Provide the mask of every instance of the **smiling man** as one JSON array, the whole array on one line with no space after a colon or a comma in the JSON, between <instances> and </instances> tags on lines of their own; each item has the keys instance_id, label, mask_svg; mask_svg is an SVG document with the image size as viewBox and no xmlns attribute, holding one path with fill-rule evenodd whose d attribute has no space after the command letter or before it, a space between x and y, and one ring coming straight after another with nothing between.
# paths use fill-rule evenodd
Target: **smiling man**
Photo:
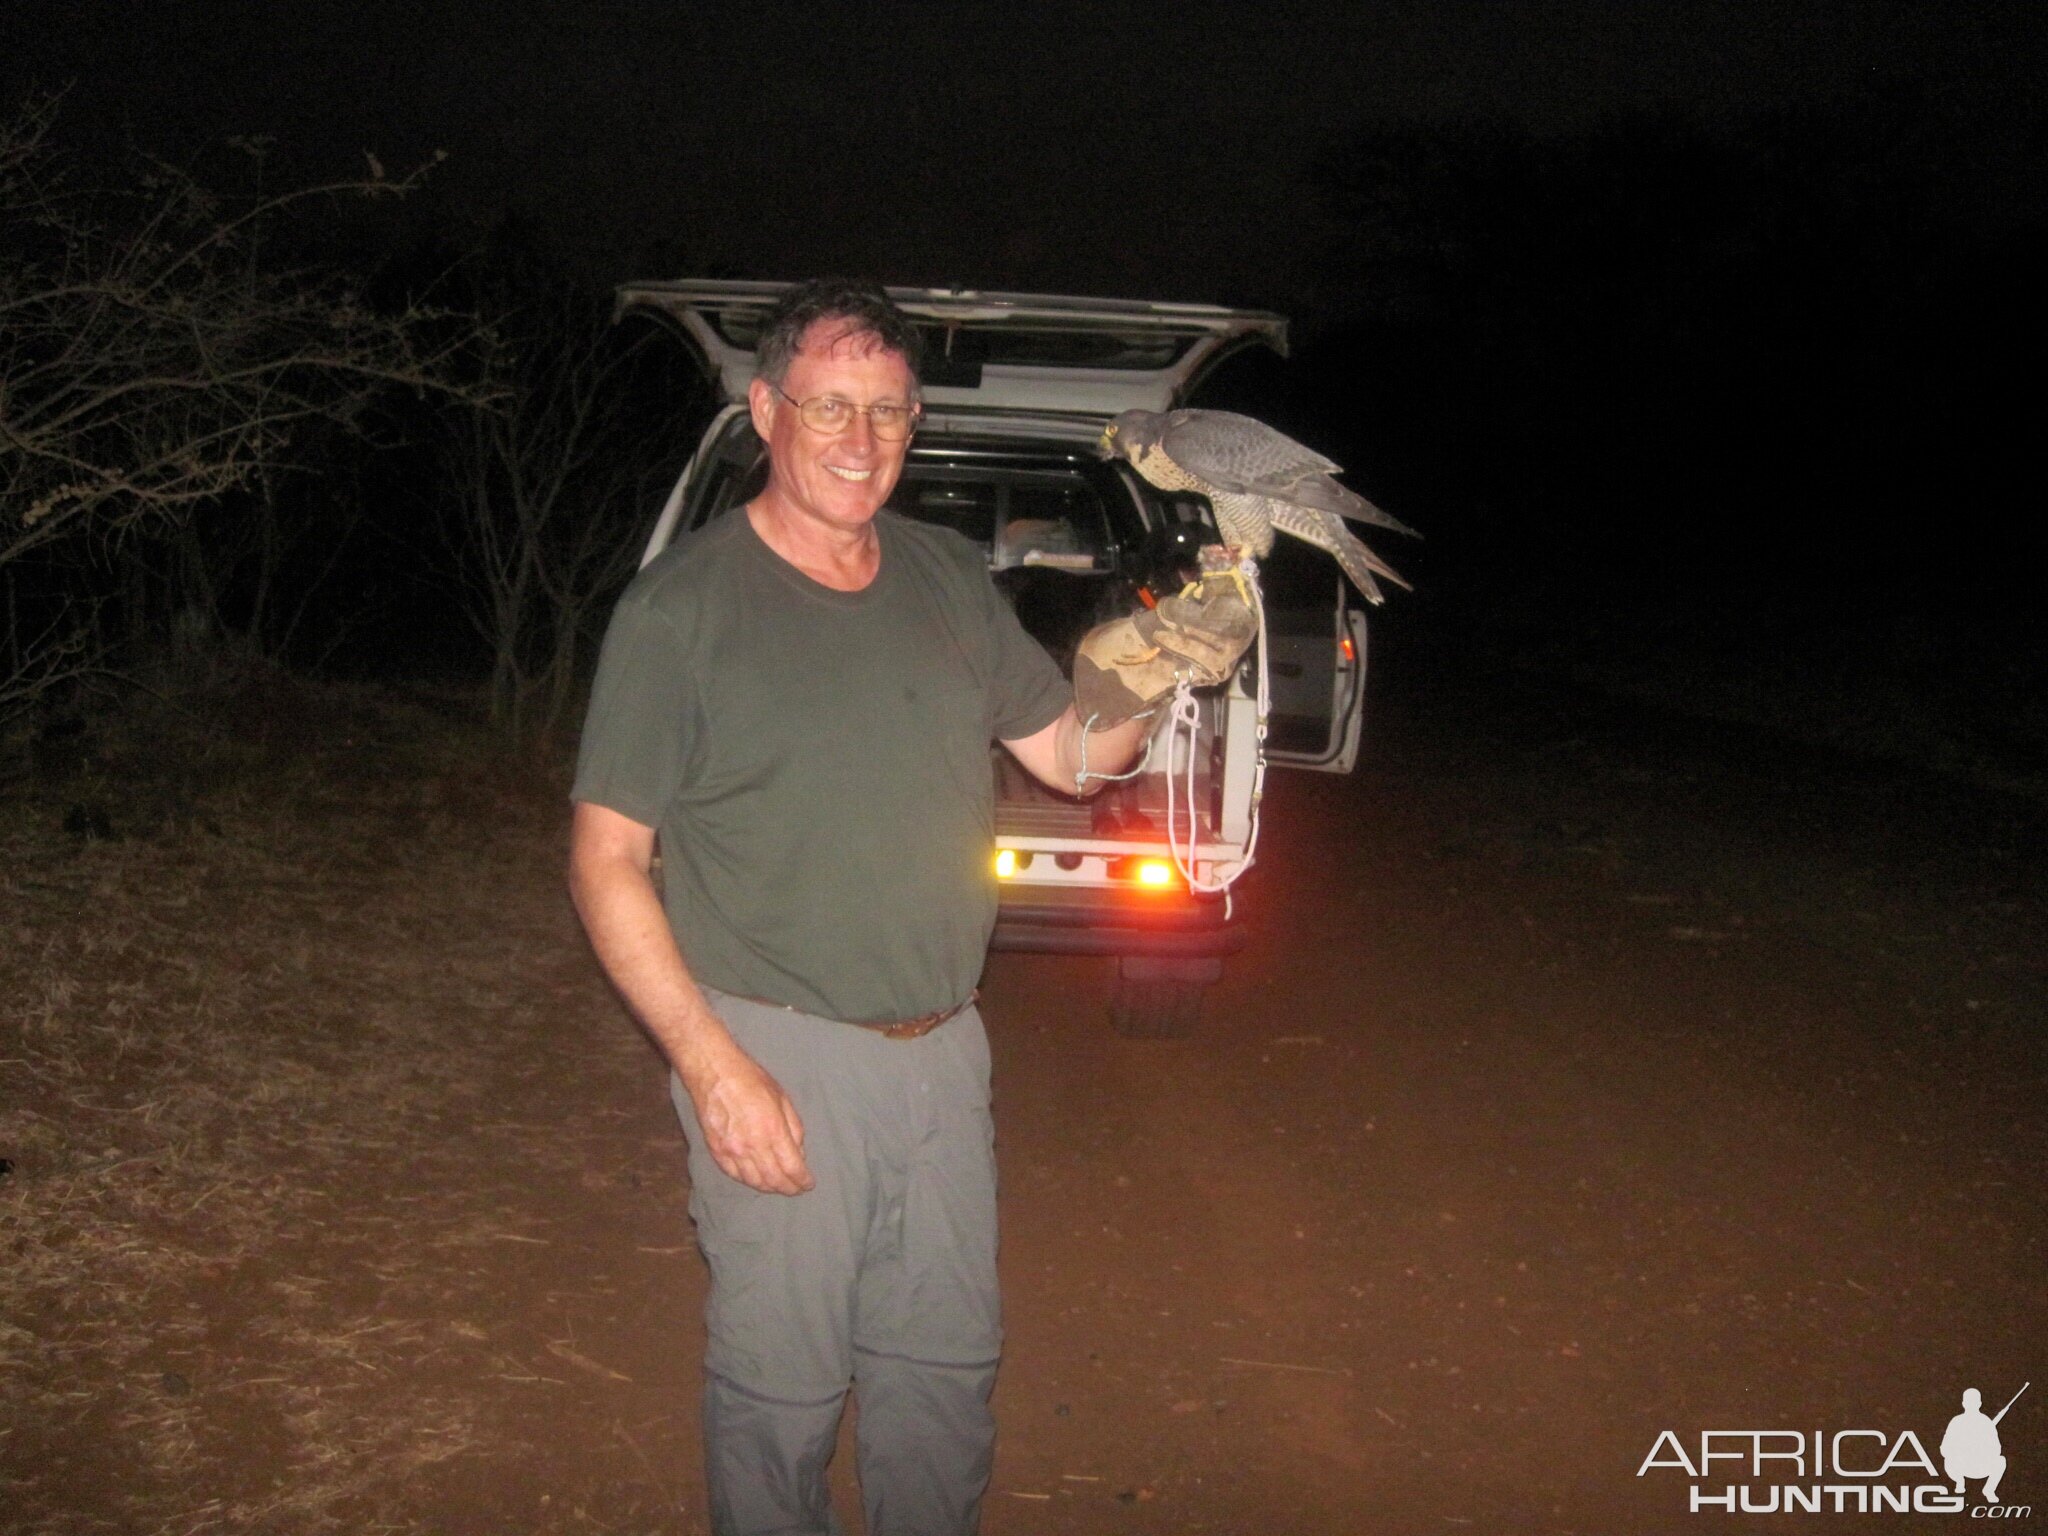
<instances>
[{"instance_id":1,"label":"smiling man","mask_svg":"<svg viewBox=\"0 0 2048 1536\"><path fill-rule=\"evenodd\" d=\"M988 1046L973 995L994 920L992 738L1048 784L1073 792L1083 733L1058 668L1015 621L972 544L887 511L919 414L915 332L879 287L826 280L792 289L765 322L747 403L769 459L767 485L749 505L678 541L647 567L623 596L607 637L577 769L570 887L599 959L672 1068L672 1095L690 1145L691 1211L711 1274L704 1416L712 1528L721 1535L833 1531L825 1475L848 1387L859 1393L858 1459L863 1500L873 1536L972 1532L991 1465L994 1427L988 1406L1000 1345ZM1145 728L1134 721L1090 735L1088 761L1111 772L1134 758ZM659 896L650 872L658 837L664 878Z\"/></svg>"}]
</instances>

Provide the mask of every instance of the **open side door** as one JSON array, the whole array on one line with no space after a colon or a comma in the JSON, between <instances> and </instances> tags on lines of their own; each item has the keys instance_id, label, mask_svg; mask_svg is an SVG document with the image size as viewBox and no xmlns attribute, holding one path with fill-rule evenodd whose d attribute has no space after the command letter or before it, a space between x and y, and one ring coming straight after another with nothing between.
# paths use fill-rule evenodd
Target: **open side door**
<instances>
[{"instance_id":1,"label":"open side door","mask_svg":"<svg viewBox=\"0 0 2048 1536\"><path fill-rule=\"evenodd\" d=\"M1357 758L1362 729L1367 661L1367 621L1365 611L1351 605L1349 588L1340 575L1335 582L1335 600L1292 604L1267 602L1267 624L1271 697L1266 756L1273 764L1338 773L1351 773Z\"/></svg>"},{"instance_id":2,"label":"open side door","mask_svg":"<svg viewBox=\"0 0 2048 1536\"><path fill-rule=\"evenodd\" d=\"M926 408L1040 412L1105 419L1127 409L1170 410L1218 363L1245 346L1264 345L1286 354L1287 321L1275 313L1201 305L962 290L890 288L888 294L919 328L924 345L922 380ZM790 283L744 281L680 280L628 283L616 290L616 318L644 314L675 327L697 351L729 402L744 399L762 319Z\"/></svg>"}]
</instances>

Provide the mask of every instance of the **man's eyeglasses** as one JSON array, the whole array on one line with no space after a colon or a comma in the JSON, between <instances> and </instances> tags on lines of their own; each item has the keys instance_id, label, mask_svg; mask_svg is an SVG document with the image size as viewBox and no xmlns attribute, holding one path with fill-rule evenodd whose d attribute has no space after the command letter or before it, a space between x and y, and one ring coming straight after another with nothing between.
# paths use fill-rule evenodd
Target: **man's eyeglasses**
<instances>
[{"instance_id":1,"label":"man's eyeglasses","mask_svg":"<svg viewBox=\"0 0 2048 1536\"><path fill-rule=\"evenodd\" d=\"M856 415L866 415L876 439L888 441L901 441L911 434L919 415L919 407L885 402L862 407L837 396L823 395L799 401L771 381L770 388L796 408L803 423L821 434L836 435L849 429Z\"/></svg>"}]
</instances>

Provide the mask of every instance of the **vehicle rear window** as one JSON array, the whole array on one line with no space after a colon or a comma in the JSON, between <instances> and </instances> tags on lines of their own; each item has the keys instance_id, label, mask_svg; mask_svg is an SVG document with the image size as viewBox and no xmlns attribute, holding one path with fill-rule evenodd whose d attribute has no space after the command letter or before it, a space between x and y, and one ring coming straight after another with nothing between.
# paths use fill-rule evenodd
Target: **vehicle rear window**
<instances>
[{"instance_id":1,"label":"vehicle rear window","mask_svg":"<svg viewBox=\"0 0 2048 1536\"><path fill-rule=\"evenodd\" d=\"M1097 485L1076 468L989 461L973 450L956 458L922 445L907 463L888 505L900 514L957 532L980 548L994 572L1039 569L1098 575L1116 568L1107 512ZM765 479L765 454L746 417L738 416L699 471L686 526L699 527L758 494Z\"/></svg>"},{"instance_id":2,"label":"vehicle rear window","mask_svg":"<svg viewBox=\"0 0 2048 1536\"><path fill-rule=\"evenodd\" d=\"M889 504L904 515L958 532L980 547L994 571L1036 567L1086 573L1110 569L1110 547L1105 510L1095 487L1077 473L912 461Z\"/></svg>"}]
</instances>

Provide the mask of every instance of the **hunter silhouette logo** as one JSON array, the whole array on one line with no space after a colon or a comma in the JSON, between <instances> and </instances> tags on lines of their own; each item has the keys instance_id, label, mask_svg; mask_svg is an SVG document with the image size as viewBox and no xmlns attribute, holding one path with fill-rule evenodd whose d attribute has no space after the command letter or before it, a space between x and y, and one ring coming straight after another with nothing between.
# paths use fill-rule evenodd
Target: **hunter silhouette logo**
<instances>
[{"instance_id":1,"label":"hunter silhouette logo","mask_svg":"<svg viewBox=\"0 0 2048 1536\"><path fill-rule=\"evenodd\" d=\"M1981 1411L1981 1393L1974 1387L1965 1390L1961 1400L1964 1411L1951 1419L1940 1445L1945 1474L1952 1479L1957 1494L1966 1494L1966 1480L1983 1478L1982 1496L1988 1505L2001 1503L1997 1490L2007 1466L1997 1426L2030 1385L2028 1381L1996 1415L1987 1418Z\"/></svg>"},{"instance_id":2,"label":"hunter silhouette logo","mask_svg":"<svg viewBox=\"0 0 2048 1536\"><path fill-rule=\"evenodd\" d=\"M1640 1478L1661 1471L1681 1472L1689 1483L1686 1507L1693 1514L1864 1513L1966 1514L1971 1519L2027 1519L2032 1506L2002 1501L1999 1490L2008 1466L1998 1427L2029 1386L2026 1382L1994 1416L1982 1412L1982 1393L1972 1386L1961 1393L1962 1412L1951 1417L1939 1443L1940 1466L1913 1429L1702 1429L1692 1444L1670 1429L1662 1430L1635 1474ZM1981 1483L1981 1502L1971 1503L1968 1484Z\"/></svg>"}]
</instances>

